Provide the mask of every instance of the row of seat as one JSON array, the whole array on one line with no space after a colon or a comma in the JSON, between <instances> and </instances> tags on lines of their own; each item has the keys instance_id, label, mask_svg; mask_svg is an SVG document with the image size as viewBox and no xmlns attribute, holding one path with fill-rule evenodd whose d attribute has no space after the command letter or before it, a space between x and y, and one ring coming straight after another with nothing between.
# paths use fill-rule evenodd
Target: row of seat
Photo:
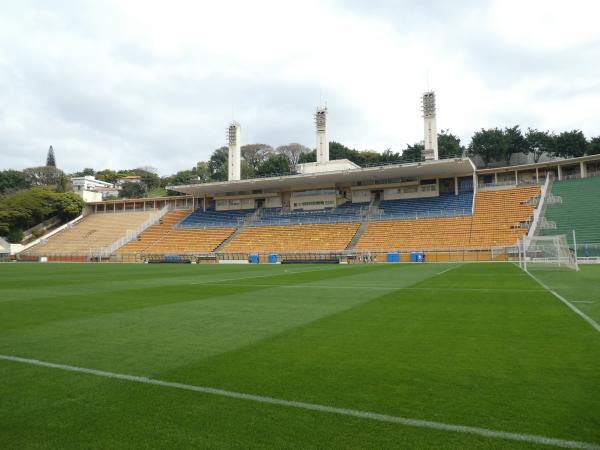
<instances>
[{"instance_id":1,"label":"row of seat","mask_svg":"<svg viewBox=\"0 0 600 450\"><path fill-rule=\"evenodd\" d=\"M74 254L99 252L114 243L127 234L128 230L134 231L150 218L154 211L148 212L130 212L90 214L74 224L71 228L66 229L51 237L46 241L32 247L26 251L24 255L46 255L66 253Z\"/></svg>"},{"instance_id":2,"label":"row of seat","mask_svg":"<svg viewBox=\"0 0 600 450\"><path fill-rule=\"evenodd\" d=\"M546 208L545 215L546 220L556 224L556 229L541 229L540 234L549 235L565 234L570 244L572 244L572 230L576 230L576 238L578 243L600 243L600 176L587 178L554 181L551 194L561 198L562 202L550 205Z\"/></svg>"},{"instance_id":3,"label":"row of seat","mask_svg":"<svg viewBox=\"0 0 600 450\"><path fill-rule=\"evenodd\" d=\"M370 223L354 248L358 250L399 250L422 249L479 248L488 248L515 245L517 239L527 232L527 228L523 226L531 217L535 206L529 200L539 195L539 186L480 192L476 194L473 216L411 220L374 221Z\"/></svg>"},{"instance_id":4,"label":"row of seat","mask_svg":"<svg viewBox=\"0 0 600 450\"><path fill-rule=\"evenodd\" d=\"M358 230L360 223L352 223L322 224L314 224L279 226L246 227L230 242L223 248L223 252L229 252L233 253L242 252L250 253L257 252L311 252L344 250Z\"/></svg>"}]
</instances>

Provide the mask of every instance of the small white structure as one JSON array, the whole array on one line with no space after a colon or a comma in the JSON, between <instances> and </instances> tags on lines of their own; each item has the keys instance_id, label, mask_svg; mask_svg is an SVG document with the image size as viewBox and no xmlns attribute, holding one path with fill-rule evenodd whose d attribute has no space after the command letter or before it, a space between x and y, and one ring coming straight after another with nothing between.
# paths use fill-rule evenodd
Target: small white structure
<instances>
[{"instance_id":1,"label":"small white structure","mask_svg":"<svg viewBox=\"0 0 600 450\"><path fill-rule=\"evenodd\" d=\"M104 181L98 180L93 176L85 176L81 177L72 177L71 179L73 188L73 192L86 191L90 191L95 190L98 188L111 188L115 186L111 183L109 183Z\"/></svg>"},{"instance_id":2,"label":"small white structure","mask_svg":"<svg viewBox=\"0 0 600 450\"><path fill-rule=\"evenodd\" d=\"M241 128L240 123L233 121L228 128L228 143L229 147L228 162L228 181L237 181L241 179Z\"/></svg>"},{"instance_id":3,"label":"small white structure","mask_svg":"<svg viewBox=\"0 0 600 450\"><path fill-rule=\"evenodd\" d=\"M424 92L422 99L422 107L424 122L424 148L423 155L426 160L438 160L438 146L436 120L436 108L435 91Z\"/></svg>"},{"instance_id":4,"label":"small white structure","mask_svg":"<svg viewBox=\"0 0 600 450\"><path fill-rule=\"evenodd\" d=\"M315 116L316 132L316 163L323 163L329 161L329 146L327 126L327 107L319 107L316 112Z\"/></svg>"},{"instance_id":5,"label":"small white structure","mask_svg":"<svg viewBox=\"0 0 600 450\"><path fill-rule=\"evenodd\" d=\"M333 160L320 163L319 162L298 164L296 168L299 174L319 173L358 169L361 167L347 159L341 159L339 160Z\"/></svg>"},{"instance_id":6,"label":"small white structure","mask_svg":"<svg viewBox=\"0 0 600 450\"><path fill-rule=\"evenodd\" d=\"M119 188L116 187L111 183L95 179L93 176L85 176L81 177L75 177L71 178L73 191L82 197L85 202L92 202L101 201L111 196L118 197L119 193Z\"/></svg>"}]
</instances>

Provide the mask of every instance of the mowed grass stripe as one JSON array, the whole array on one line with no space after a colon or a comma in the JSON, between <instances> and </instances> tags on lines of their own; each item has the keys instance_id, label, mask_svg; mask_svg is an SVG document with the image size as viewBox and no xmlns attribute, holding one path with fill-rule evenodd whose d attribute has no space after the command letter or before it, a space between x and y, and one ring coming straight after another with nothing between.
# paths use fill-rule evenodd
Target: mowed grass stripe
<instances>
[{"instance_id":1,"label":"mowed grass stripe","mask_svg":"<svg viewBox=\"0 0 600 450\"><path fill-rule=\"evenodd\" d=\"M520 296L510 292L500 292L496 298L476 292L449 292L443 295L436 291L421 291L416 297L413 291L399 290L341 312L286 331L237 350L220 354L192 365L161 374L160 378L280 398L293 398L311 403L332 404L360 410L375 410L391 415L425 418L489 428L501 428L542 435L558 433L561 437L595 441L600 439L596 424L600 418L598 377L600 348L590 340L591 335L577 318L572 317L543 290ZM488 276L491 280L519 274L520 269L500 264ZM472 272L481 269L475 264L440 276L457 277L468 283ZM526 285L535 285L530 278L525 277Z\"/></svg>"},{"instance_id":2,"label":"mowed grass stripe","mask_svg":"<svg viewBox=\"0 0 600 450\"><path fill-rule=\"evenodd\" d=\"M483 437L533 443L571 449L600 450L600 444L560 439L537 435L517 433L467 426L403 417L393 416L371 412L296 401L287 400L208 387L192 385L112 372L53 363L49 362L0 354L1 360L14 362L73 372L82 373L107 378L196 392L206 394L300 409L354 417L414 427L445 431L478 435Z\"/></svg>"},{"instance_id":3,"label":"mowed grass stripe","mask_svg":"<svg viewBox=\"0 0 600 450\"><path fill-rule=\"evenodd\" d=\"M5 332L6 316L19 302L0 305L0 353L122 373L132 373L184 384L362 411L374 411L384 415L544 436L580 442L600 442L598 377L600 356L593 331L541 289L524 273L509 265L466 265L436 276L443 267L424 264L338 267L302 274L280 276L282 266L269 266L277 276L228 282L223 286L199 285L195 288L207 297L193 301L194 286L172 284L131 291L125 290L93 297L102 313L92 312L82 284L80 302L73 295L65 305L59 291L45 301L22 302L19 314L11 316L14 329ZM26 387L14 392L4 390L6 411L19 404L27 404L36 415L36 402ZM462 448L502 448L499 440L464 437ZM202 267L182 269L214 276L215 281L232 273L215 265L205 272ZM322 442L328 442L327 434L340 432L336 420L323 418ZM126 281L129 273L126 266L116 266L102 275ZM126 418L133 432L143 430L142 419L133 414ZM31 326L22 323L55 314L55 322ZM173 269L156 266L143 269L159 278ZM229 436L231 447L245 448L242 442L232 426ZM354 448L369 446L351 430L343 429L354 436ZM294 421L291 415L263 405L256 414L266 409ZM203 426L188 428L189 439L200 436ZM22 417L11 422L12 430L27 421L24 408ZM376 448L397 448L403 437L398 441L383 443ZM119 306L137 302L141 307L119 311ZM353 285L396 289L345 289ZM5 366L2 371L18 378L18 372ZM405 436L416 436L416 431L401 427ZM538 445L513 442L513 446L534 448ZM90 308L88 317L76 317L84 308ZM209 410L196 420L211 420ZM184 401L190 407L196 402L194 395ZM230 420L236 421L236 405L232 407ZM306 448L298 436L294 447ZM337 284L344 288L312 288ZM294 426L280 422L283 431ZM410 448L424 448L422 440ZM283 287L286 283L308 289ZM177 302L179 295L191 301ZM44 302L49 309L37 309Z\"/></svg>"}]
</instances>

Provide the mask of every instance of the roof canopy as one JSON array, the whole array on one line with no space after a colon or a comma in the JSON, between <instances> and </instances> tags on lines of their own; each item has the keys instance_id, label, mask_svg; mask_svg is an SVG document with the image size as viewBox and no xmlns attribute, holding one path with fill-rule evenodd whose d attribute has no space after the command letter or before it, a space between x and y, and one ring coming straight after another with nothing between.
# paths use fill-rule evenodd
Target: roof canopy
<instances>
[{"instance_id":1,"label":"roof canopy","mask_svg":"<svg viewBox=\"0 0 600 450\"><path fill-rule=\"evenodd\" d=\"M418 177L423 179L440 178L459 176L471 176L475 171L475 167L469 158L454 158L440 160L362 168L315 173L247 179L242 180L172 186L167 186L168 189L197 197L221 195L258 190L300 190L323 185L350 185L357 182L367 182L371 181L375 184L389 179L408 178Z\"/></svg>"}]
</instances>

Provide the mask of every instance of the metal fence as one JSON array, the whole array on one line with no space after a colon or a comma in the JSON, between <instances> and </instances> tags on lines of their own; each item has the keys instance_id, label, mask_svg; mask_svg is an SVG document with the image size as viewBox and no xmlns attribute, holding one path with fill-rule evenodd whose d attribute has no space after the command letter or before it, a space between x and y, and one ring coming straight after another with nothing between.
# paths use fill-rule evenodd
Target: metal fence
<instances>
[{"instance_id":1,"label":"metal fence","mask_svg":"<svg viewBox=\"0 0 600 450\"><path fill-rule=\"evenodd\" d=\"M352 251L302 252L246 252L230 253L226 252L210 253L181 252L175 253L116 253L109 255L91 252L75 254L71 253L56 253L45 255L17 255L17 260L25 262L67 262L90 263L192 263L196 264L277 263L339 263L356 264L360 263L415 262L417 254L421 254L420 262L432 263L439 262L469 262L518 261L518 251L516 247L495 247L497 248L431 249L392 249L388 251Z\"/></svg>"}]
</instances>

